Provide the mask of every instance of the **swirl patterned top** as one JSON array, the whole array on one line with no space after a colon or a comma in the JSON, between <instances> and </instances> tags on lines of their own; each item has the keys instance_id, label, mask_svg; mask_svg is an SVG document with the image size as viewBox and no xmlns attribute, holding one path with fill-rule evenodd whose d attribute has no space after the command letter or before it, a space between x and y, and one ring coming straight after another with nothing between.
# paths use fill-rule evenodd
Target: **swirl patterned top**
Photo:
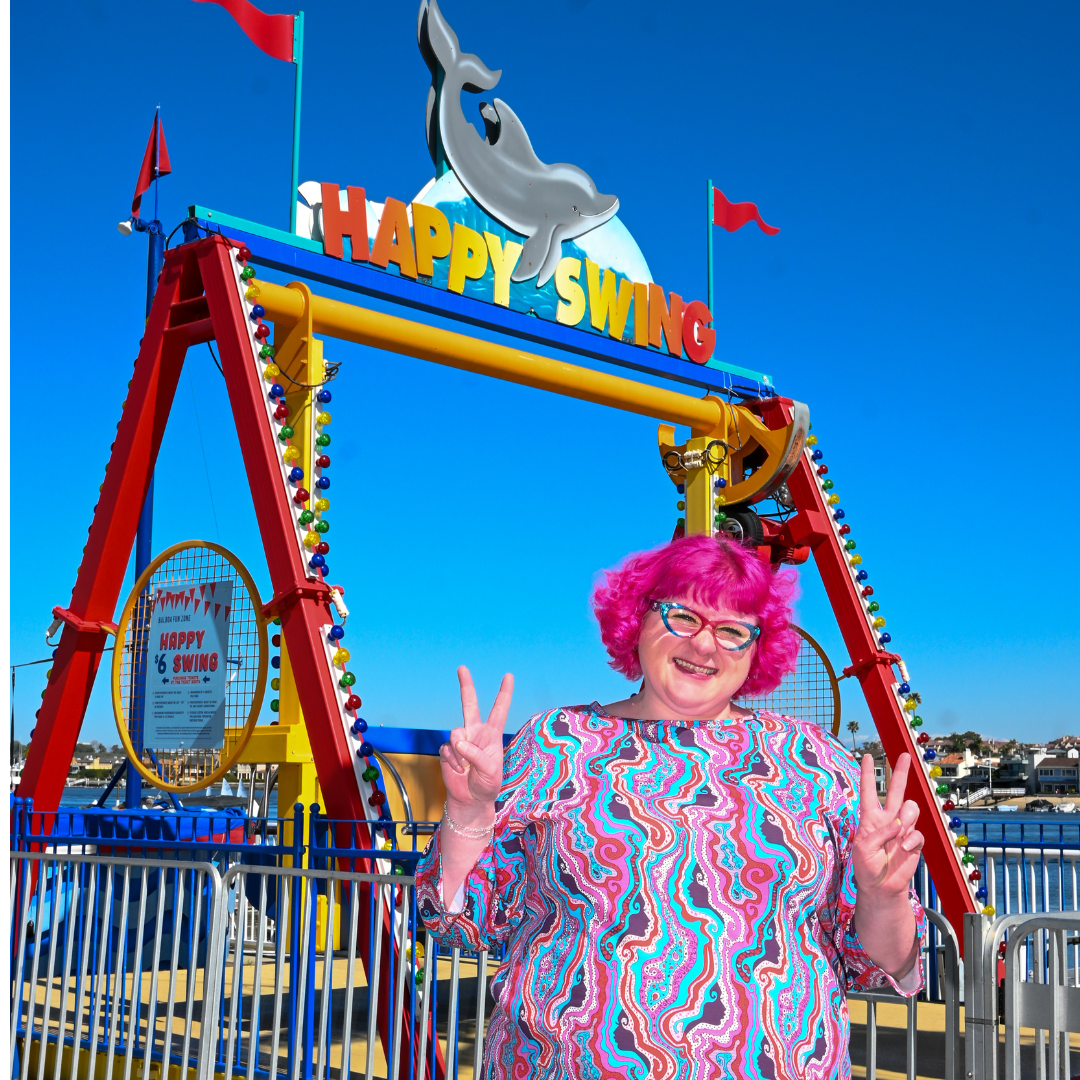
<instances>
[{"instance_id":1,"label":"swirl patterned top","mask_svg":"<svg viewBox=\"0 0 1080 1080\"><path fill-rule=\"evenodd\" d=\"M597 703L538 714L518 733L506 752L493 841L481 855L449 910L442 902L439 835L434 836L417 871L417 902L425 924L445 945L474 949L506 944L508 950L491 989L496 1002L487 1036L484 1075L491 1080L535 1080L571 1076L587 1078L832 1080L850 1075L847 991L891 986L910 995L922 987L921 965L899 984L873 963L860 944L852 923L856 891L850 856L858 821L859 771L839 742L815 724L763 712L743 719L698 723L638 721L610 716ZM920 935L925 933L925 915L912 895Z\"/></svg>"}]
</instances>

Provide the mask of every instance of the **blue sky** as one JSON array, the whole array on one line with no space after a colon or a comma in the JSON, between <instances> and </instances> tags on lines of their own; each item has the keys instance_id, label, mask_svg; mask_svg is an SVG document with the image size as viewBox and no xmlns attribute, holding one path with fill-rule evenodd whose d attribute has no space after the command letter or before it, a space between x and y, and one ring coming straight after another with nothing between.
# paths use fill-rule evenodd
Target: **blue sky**
<instances>
[{"instance_id":1,"label":"blue sky","mask_svg":"<svg viewBox=\"0 0 1080 1080\"><path fill-rule=\"evenodd\" d=\"M658 5L575 0L532 5L446 0L442 9L465 47L504 72L498 92L520 114L541 159L577 163L613 194L657 281L685 296L705 295L704 183L709 176L732 200L755 200L780 235L716 233L718 356L772 374L781 392L806 402L895 641L908 663L931 731L975 728L990 736L1043 738L1080 730L1074 688L1077 586L1069 568L1077 522L1074 454L1079 234L1076 59L1080 11L1060 3ZM52 605L67 603L142 329L146 239L120 236L155 107L160 102L174 173L161 183L161 218L171 229L194 202L282 228L287 225L293 68L258 53L221 8L188 0L42 2L12 10L12 340L11 479L30 499L12 519L12 663L41 658ZM540 707L623 696L628 684L608 670L586 599L598 570L670 536L676 500L656 458L654 421L331 341L326 355L344 362L335 392L332 568L353 602L349 644L370 723L449 727L457 716L455 665L469 663L487 700L505 669L518 675L512 727ZM411 198L433 173L422 132L429 75L415 44L416 3L339 4L308 3L301 178L365 186L370 198ZM190 353L159 462L154 549L191 536L220 540L243 557L268 595L268 579L222 381L202 348ZM838 668L848 661L812 566L803 571L799 621L824 641ZM17 736L26 739L45 678L42 666L19 670ZM116 741L103 677L84 724L84 736ZM845 715L871 727L857 687L844 684ZM412 488L416 457L428 462L422 498Z\"/></svg>"}]
</instances>

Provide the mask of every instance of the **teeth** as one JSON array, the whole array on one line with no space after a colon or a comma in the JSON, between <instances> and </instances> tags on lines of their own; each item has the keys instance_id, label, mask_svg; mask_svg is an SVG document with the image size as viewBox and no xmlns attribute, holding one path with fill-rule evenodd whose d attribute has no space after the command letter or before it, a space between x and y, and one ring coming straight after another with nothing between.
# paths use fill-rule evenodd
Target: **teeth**
<instances>
[{"instance_id":1,"label":"teeth","mask_svg":"<svg viewBox=\"0 0 1080 1080\"><path fill-rule=\"evenodd\" d=\"M717 670L716 668L705 667L693 664L680 658L675 658L675 664L691 672L696 673L711 675L715 674Z\"/></svg>"}]
</instances>

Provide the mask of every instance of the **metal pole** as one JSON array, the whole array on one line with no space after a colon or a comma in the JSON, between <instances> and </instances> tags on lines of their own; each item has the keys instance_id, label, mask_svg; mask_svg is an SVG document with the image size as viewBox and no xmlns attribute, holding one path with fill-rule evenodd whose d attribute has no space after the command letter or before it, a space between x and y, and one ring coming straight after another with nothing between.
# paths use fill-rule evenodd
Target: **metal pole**
<instances>
[{"instance_id":1,"label":"metal pole","mask_svg":"<svg viewBox=\"0 0 1080 1080\"><path fill-rule=\"evenodd\" d=\"M152 560L152 540L154 481L151 477L137 527L134 573L137 579ZM148 227L148 250L146 312L147 318L151 309L164 259L165 237L161 223L156 218ZM146 653L144 646L139 653L140 659L133 673L131 713L133 742L137 751L142 749L143 718L145 702ZM136 769L130 768L126 770L125 787L125 809L137 809L141 808L142 788L141 777ZM147 628L139 627L136 635L144 635ZM155 210L157 207L157 178L155 178Z\"/></svg>"},{"instance_id":2,"label":"metal pole","mask_svg":"<svg viewBox=\"0 0 1080 1080\"><path fill-rule=\"evenodd\" d=\"M715 327L714 292L713 247L713 186L710 178L707 182L707 286L708 306L713 319L713 326Z\"/></svg>"},{"instance_id":3,"label":"metal pole","mask_svg":"<svg viewBox=\"0 0 1080 1080\"><path fill-rule=\"evenodd\" d=\"M295 65L293 137L291 171L290 216L290 233L295 235L297 207L296 203L299 183L299 162L303 52L304 12L300 11L294 18L294 28L293 60Z\"/></svg>"}]
</instances>

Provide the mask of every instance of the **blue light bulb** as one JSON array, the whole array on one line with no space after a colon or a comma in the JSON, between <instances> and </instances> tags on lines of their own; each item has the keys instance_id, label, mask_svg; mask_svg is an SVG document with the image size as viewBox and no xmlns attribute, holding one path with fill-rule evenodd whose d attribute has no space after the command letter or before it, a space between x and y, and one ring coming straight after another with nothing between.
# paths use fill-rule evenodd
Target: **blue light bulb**
<instances>
[{"instance_id":1,"label":"blue light bulb","mask_svg":"<svg viewBox=\"0 0 1080 1080\"><path fill-rule=\"evenodd\" d=\"M345 634L344 627L337 625L333 625L329 632L330 639L339 640L343 638Z\"/></svg>"},{"instance_id":2,"label":"blue light bulb","mask_svg":"<svg viewBox=\"0 0 1080 1080\"><path fill-rule=\"evenodd\" d=\"M885 632L880 635L879 639L879 643L883 646L891 643L892 639L891 634L887 632Z\"/></svg>"},{"instance_id":3,"label":"blue light bulb","mask_svg":"<svg viewBox=\"0 0 1080 1080\"><path fill-rule=\"evenodd\" d=\"M276 655L272 657L270 662L272 667L276 669L280 668L281 662L280 656Z\"/></svg>"},{"instance_id":4,"label":"blue light bulb","mask_svg":"<svg viewBox=\"0 0 1080 1080\"><path fill-rule=\"evenodd\" d=\"M298 482L304 478L304 470L298 466L294 466L289 473L289 478L293 483Z\"/></svg>"},{"instance_id":5,"label":"blue light bulb","mask_svg":"<svg viewBox=\"0 0 1080 1080\"><path fill-rule=\"evenodd\" d=\"M331 402L332 399L332 395L330 391L326 389L321 389L316 396L319 402L325 404Z\"/></svg>"},{"instance_id":6,"label":"blue light bulb","mask_svg":"<svg viewBox=\"0 0 1080 1080\"><path fill-rule=\"evenodd\" d=\"M324 558L321 554L315 553L310 560L310 565L315 568L321 567L326 564Z\"/></svg>"},{"instance_id":7,"label":"blue light bulb","mask_svg":"<svg viewBox=\"0 0 1080 1080\"><path fill-rule=\"evenodd\" d=\"M898 690L901 695L906 695L910 693L911 688L908 682L904 681L899 684Z\"/></svg>"},{"instance_id":8,"label":"blue light bulb","mask_svg":"<svg viewBox=\"0 0 1080 1080\"><path fill-rule=\"evenodd\" d=\"M265 309L263 305L259 304L254 304L249 317L251 321L256 322L265 315Z\"/></svg>"},{"instance_id":9,"label":"blue light bulb","mask_svg":"<svg viewBox=\"0 0 1080 1080\"><path fill-rule=\"evenodd\" d=\"M320 476L315 482L315 486L326 491L330 486L330 479L326 476Z\"/></svg>"}]
</instances>

